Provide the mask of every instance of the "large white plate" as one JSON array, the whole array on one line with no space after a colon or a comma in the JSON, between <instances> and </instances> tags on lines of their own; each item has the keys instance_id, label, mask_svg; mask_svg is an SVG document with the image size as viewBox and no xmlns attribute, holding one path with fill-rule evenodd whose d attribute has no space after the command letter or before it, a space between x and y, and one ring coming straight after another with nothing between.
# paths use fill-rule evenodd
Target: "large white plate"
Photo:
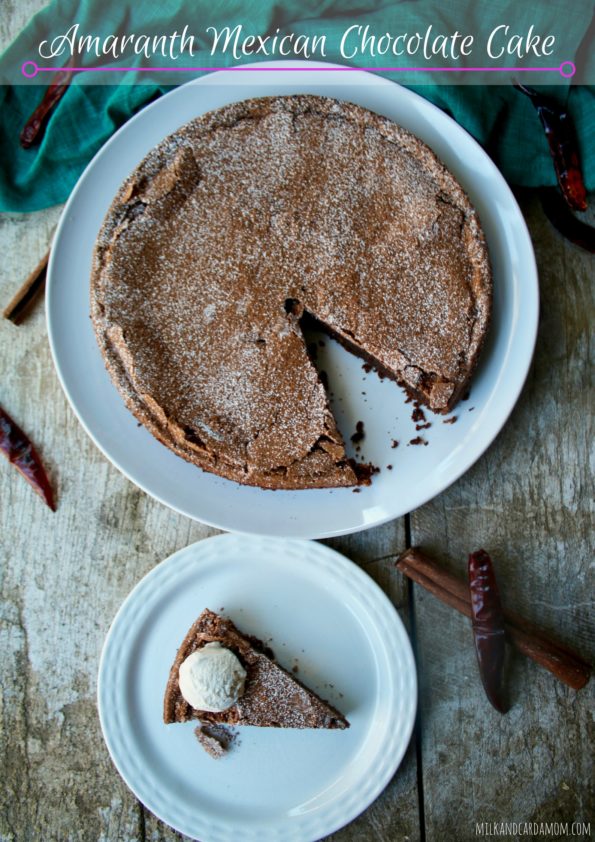
<instances>
[{"instance_id":1,"label":"large white plate","mask_svg":"<svg viewBox=\"0 0 595 842\"><path fill-rule=\"evenodd\" d=\"M458 124L424 99L386 79L363 72L313 71L310 62L294 63L310 70L257 72L237 71L211 74L172 91L128 121L97 154L80 179L67 204L56 235L49 268L48 295L48 327L53 356L62 385L80 421L100 449L132 481L165 504L189 516L218 527L239 532L306 537L324 537L360 530L400 516L434 497L465 472L487 448L503 426L521 391L533 353L538 318L538 285L533 251L524 219L507 184L486 153ZM365 376L361 362L330 341L325 343L323 363L334 395L333 407L344 436L348 439L359 419L365 422L364 457L382 468L370 487L355 495L351 490L267 491L241 486L206 473L177 457L136 424L106 373L89 318L89 277L93 244L106 211L121 182L157 142L195 116L229 102L258 95L286 94L294 92L316 93L350 100L390 117L426 141L460 180L479 212L487 239L494 272L494 313L492 330L473 381L471 401L456 408L457 423L445 426L440 417L432 418L432 428L423 432L429 446L407 446L417 434L403 392L391 382L382 382L373 374ZM391 449L392 438L400 442L398 449ZM259 66L282 67L283 63Z\"/></svg>"},{"instance_id":2,"label":"large white plate","mask_svg":"<svg viewBox=\"0 0 595 842\"><path fill-rule=\"evenodd\" d=\"M391 602L367 574L333 550L315 542L225 535L204 540L181 550L153 569L135 588L119 610L106 639L99 670L98 702L102 729L112 759L127 784L152 812L176 829L203 842L221 842L318 840L352 820L378 796L398 767L411 737L417 698L415 665L408 636ZM298 678L330 701L348 717L351 727L344 731L242 728L239 745L221 760L215 761L202 750L192 733L196 723L165 726L162 720L163 696L169 670L182 639L200 612L205 608L224 611L244 631L270 642L280 663L290 670L298 659Z\"/></svg>"}]
</instances>

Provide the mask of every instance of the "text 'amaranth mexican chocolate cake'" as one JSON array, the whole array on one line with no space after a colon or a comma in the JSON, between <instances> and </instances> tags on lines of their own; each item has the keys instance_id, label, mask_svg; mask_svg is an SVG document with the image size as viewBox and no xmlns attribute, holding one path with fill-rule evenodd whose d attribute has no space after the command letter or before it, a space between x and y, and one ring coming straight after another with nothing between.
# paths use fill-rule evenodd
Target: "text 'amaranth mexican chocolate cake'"
<instances>
[{"instance_id":1,"label":"text 'amaranth mexican chocolate cake'","mask_svg":"<svg viewBox=\"0 0 595 842\"><path fill-rule=\"evenodd\" d=\"M491 307L491 278L487 251L477 215L459 184L424 143L387 119L352 104L312 95L254 99L227 106L191 121L156 147L123 184L107 214L95 248L91 299L93 324L111 377L134 415L164 444L199 467L241 483L268 488L308 488L356 485L369 480L369 474L348 460L322 384L308 354L300 326L300 317L307 312L345 345L406 386L415 397L436 412L449 412L467 386L488 327Z\"/></svg>"}]
</instances>

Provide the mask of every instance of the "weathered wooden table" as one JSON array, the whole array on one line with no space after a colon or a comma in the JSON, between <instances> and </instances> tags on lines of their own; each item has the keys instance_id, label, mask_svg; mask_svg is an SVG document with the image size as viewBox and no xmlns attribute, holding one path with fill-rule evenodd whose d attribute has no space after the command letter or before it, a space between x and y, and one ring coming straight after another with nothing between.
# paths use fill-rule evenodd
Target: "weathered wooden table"
<instances>
[{"instance_id":1,"label":"weathered wooden table","mask_svg":"<svg viewBox=\"0 0 595 842\"><path fill-rule=\"evenodd\" d=\"M589 461L591 437L589 318L592 313L593 258L562 240L544 218L536 200L525 195L521 200L537 253L542 298L540 327L535 359L524 392L503 432L479 462L448 491L412 514L377 529L328 542L365 568L389 594L413 636L420 684L419 722L405 760L385 792L362 816L331 838L338 840L465 840L497 832L499 823L554 823L593 822L592 775L592 686L576 693L519 655L513 660L510 680L513 709L503 718L488 705L479 680L469 623L416 586L410 586L394 568L395 558L408 543L421 544L462 576L468 551L483 546L494 556L505 601L592 660L593 634L590 618L592 488ZM181 838L139 805L113 768L101 736L95 700L98 659L105 634L119 605L140 578L171 552L216 531L175 514L134 487L95 448L78 423L61 390L50 359L42 303L22 327L0 322L0 403L26 428L40 449L58 492L59 510L52 515L8 464L0 461L0 625L1 749L0 838L4 840L163 840ZM0 303L5 304L46 248L61 209L55 208L33 215L0 217ZM0 40L6 44L41 2L30 0L3 24ZM541 838L556 838L556 829L541 828Z\"/></svg>"}]
</instances>

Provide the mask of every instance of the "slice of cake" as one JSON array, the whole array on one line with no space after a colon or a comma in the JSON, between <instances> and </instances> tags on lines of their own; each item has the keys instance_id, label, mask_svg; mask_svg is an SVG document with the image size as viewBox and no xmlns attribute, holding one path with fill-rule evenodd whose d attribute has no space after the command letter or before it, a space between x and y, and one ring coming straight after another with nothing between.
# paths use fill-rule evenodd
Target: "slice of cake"
<instances>
[{"instance_id":1,"label":"slice of cake","mask_svg":"<svg viewBox=\"0 0 595 842\"><path fill-rule=\"evenodd\" d=\"M170 671L164 698L164 723L185 722L196 718L204 723L215 723L229 725L250 725L263 727L344 729L349 727L349 722L338 710L301 684L296 678L277 664L260 640L241 634L232 621L206 609L189 630L179 649Z\"/></svg>"}]
</instances>

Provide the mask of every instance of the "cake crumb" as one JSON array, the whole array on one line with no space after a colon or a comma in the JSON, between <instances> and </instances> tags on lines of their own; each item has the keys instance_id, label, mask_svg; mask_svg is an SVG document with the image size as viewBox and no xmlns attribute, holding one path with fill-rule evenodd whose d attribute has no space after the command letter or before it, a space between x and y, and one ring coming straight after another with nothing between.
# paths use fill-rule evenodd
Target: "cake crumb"
<instances>
[{"instance_id":1,"label":"cake crumb","mask_svg":"<svg viewBox=\"0 0 595 842\"><path fill-rule=\"evenodd\" d=\"M391 470L393 469L393 465L391 464L389 464L386 466L387 470Z\"/></svg>"},{"instance_id":2,"label":"cake crumb","mask_svg":"<svg viewBox=\"0 0 595 842\"><path fill-rule=\"evenodd\" d=\"M428 444L427 440L420 436L417 436L417 437L411 440L410 440L409 444L412 445L422 445L427 446Z\"/></svg>"},{"instance_id":3,"label":"cake crumb","mask_svg":"<svg viewBox=\"0 0 595 842\"><path fill-rule=\"evenodd\" d=\"M457 420L457 416L453 416L451 417L443 420L444 425L445 424L454 424Z\"/></svg>"},{"instance_id":4,"label":"cake crumb","mask_svg":"<svg viewBox=\"0 0 595 842\"><path fill-rule=\"evenodd\" d=\"M227 754L237 735L230 729L222 725L210 724L203 724L195 728L194 732L199 743L205 751L208 754L214 759L219 759Z\"/></svg>"},{"instance_id":5,"label":"cake crumb","mask_svg":"<svg viewBox=\"0 0 595 842\"><path fill-rule=\"evenodd\" d=\"M399 441L395 439L392 439L391 442L391 448L394 449L398 447L399 445Z\"/></svg>"},{"instance_id":6,"label":"cake crumb","mask_svg":"<svg viewBox=\"0 0 595 842\"><path fill-rule=\"evenodd\" d=\"M432 426L431 422L428 422L424 423L416 424L416 429L417 431L430 428Z\"/></svg>"},{"instance_id":7,"label":"cake crumb","mask_svg":"<svg viewBox=\"0 0 595 842\"><path fill-rule=\"evenodd\" d=\"M414 404L414 408L411 417L412 421L416 423L419 422L423 423L426 422L426 417L423 410L417 401Z\"/></svg>"},{"instance_id":8,"label":"cake crumb","mask_svg":"<svg viewBox=\"0 0 595 842\"><path fill-rule=\"evenodd\" d=\"M356 444L363 440L365 436L364 425L363 421L358 421L356 424L356 431L351 437L351 442Z\"/></svg>"}]
</instances>

